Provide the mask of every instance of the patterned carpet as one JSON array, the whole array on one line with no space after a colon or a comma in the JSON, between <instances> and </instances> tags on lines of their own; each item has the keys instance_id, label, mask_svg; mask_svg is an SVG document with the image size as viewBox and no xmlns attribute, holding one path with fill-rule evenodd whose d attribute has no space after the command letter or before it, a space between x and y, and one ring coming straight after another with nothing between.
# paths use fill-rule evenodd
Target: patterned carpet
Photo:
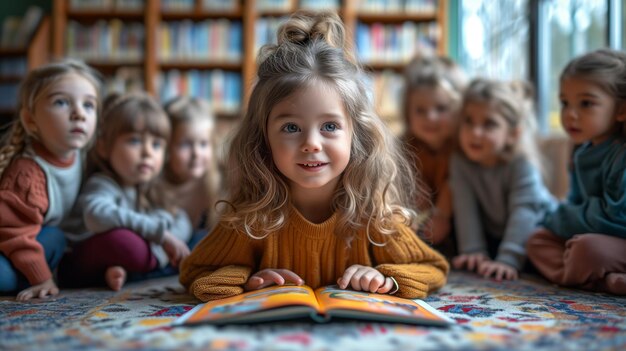
<instances>
[{"instance_id":1,"label":"patterned carpet","mask_svg":"<svg viewBox=\"0 0 626 351\"><path fill-rule=\"evenodd\" d=\"M169 349L192 350L200 349L227 350L420 350L626 350L626 298L553 287L537 279L506 282L484 280L472 274L453 272L446 287L426 301L455 320L458 324L446 329L385 324L364 323L296 324L292 323L220 328L205 326L190 328L170 328L171 321L195 305L195 301L183 292L175 277L130 284L122 292L116 293L99 289L62 291L61 295L52 299L18 304L11 297L0 298L0 350L154 350Z\"/></svg>"}]
</instances>

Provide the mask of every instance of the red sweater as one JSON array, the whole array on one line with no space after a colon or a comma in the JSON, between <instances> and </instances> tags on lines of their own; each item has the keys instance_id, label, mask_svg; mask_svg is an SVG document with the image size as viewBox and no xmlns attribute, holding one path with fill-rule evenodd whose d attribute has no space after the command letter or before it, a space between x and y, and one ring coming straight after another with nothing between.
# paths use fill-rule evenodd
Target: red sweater
<instances>
[{"instance_id":1,"label":"red sweater","mask_svg":"<svg viewBox=\"0 0 626 351\"><path fill-rule=\"evenodd\" d=\"M31 285L39 284L51 278L52 275L45 258L43 247L36 239L41 229L45 215L49 206L46 177L39 165L32 158L18 158L13 160L5 170L0 181L0 250L21 273L25 275ZM34 143L33 148L36 153L50 163L62 167L73 165L74 159L64 162L59 160L40 145Z\"/></svg>"}]
</instances>

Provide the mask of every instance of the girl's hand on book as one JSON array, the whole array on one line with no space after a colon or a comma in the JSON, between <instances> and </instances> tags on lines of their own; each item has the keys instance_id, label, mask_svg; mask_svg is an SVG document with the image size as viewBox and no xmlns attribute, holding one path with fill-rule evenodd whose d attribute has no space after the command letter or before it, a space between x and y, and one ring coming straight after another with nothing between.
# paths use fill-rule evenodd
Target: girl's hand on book
<instances>
[{"instance_id":1,"label":"girl's hand on book","mask_svg":"<svg viewBox=\"0 0 626 351\"><path fill-rule=\"evenodd\" d=\"M261 289L273 285L283 285L287 282L291 282L297 285L301 285L304 284L304 280L295 273L286 269L263 269L250 277L244 287L246 291Z\"/></svg>"},{"instance_id":2,"label":"girl's hand on book","mask_svg":"<svg viewBox=\"0 0 626 351\"><path fill-rule=\"evenodd\" d=\"M59 290L52 278L38 284L30 287L18 293L16 299L18 301L26 301L32 298L43 298L49 295L52 296L59 294Z\"/></svg>"},{"instance_id":3,"label":"girl's hand on book","mask_svg":"<svg viewBox=\"0 0 626 351\"><path fill-rule=\"evenodd\" d=\"M462 254L453 258L452 264L455 269L466 269L470 271L477 271L481 264L481 263L486 262L491 260L487 256L481 253L474 253L470 254Z\"/></svg>"},{"instance_id":4,"label":"girl's hand on book","mask_svg":"<svg viewBox=\"0 0 626 351\"><path fill-rule=\"evenodd\" d=\"M394 281L390 278L385 276L377 270L371 267L356 264L347 268L342 276L337 281L337 283L341 289L345 289L349 287L356 291L365 291L367 292L384 294L390 292L394 287Z\"/></svg>"},{"instance_id":5,"label":"girl's hand on book","mask_svg":"<svg viewBox=\"0 0 626 351\"><path fill-rule=\"evenodd\" d=\"M518 276L518 271L513 267L505 263L496 261L485 261L480 264L477 270L477 272L485 278L493 277L499 281L504 279L507 280L517 280Z\"/></svg>"}]
</instances>

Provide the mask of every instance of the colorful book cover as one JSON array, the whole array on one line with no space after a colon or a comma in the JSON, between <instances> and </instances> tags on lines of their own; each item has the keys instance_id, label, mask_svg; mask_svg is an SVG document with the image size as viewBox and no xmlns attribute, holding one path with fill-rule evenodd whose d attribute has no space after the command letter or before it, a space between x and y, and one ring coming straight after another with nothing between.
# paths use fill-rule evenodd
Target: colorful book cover
<instances>
[{"instance_id":1,"label":"colorful book cover","mask_svg":"<svg viewBox=\"0 0 626 351\"><path fill-rule=\"evenodd\" d=\"M340 289L335 286L322 287L314 291L308 286L274 286L219 300L211 301L197 306L178 319L174 324L178 325L211 324L248 324L273 321L306 319L322 323L336 319L361 320L422 325L447 326L454 322L446 317L423 301L406 299L393 296Z\"/></svg>"}]
</instances>

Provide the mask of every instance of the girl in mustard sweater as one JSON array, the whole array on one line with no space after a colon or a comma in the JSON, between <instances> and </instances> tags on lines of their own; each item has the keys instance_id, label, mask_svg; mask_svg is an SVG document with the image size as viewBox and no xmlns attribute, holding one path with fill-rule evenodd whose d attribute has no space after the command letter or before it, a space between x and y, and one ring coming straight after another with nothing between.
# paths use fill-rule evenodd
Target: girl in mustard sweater
<instances>
[{"instance_id":1,"label":"girl in mustard sweater","mask_svg":"<svg viewBox=\"0 0 626 351\"><path fill-rule=\"evenodd\" d=\"M340 287L369 292L395 294L407 298L421 298L444 284L449 267L444 258L417 237L410 227L416 215L409 204L417 198L412 170L395 138L375 113L361 78L363 74L348 51L344 51L346 40L343 24L336 14L296 12L278 31L278 44L265 46L259 56L258 80L252 93L246 115L232 142L227 179L231 182L230 196L219 224L182 263L180 281L197 298L204 301L226 297L276 284L306 284L314 288L335 283Z\"/></svg>"}]
</instances>

